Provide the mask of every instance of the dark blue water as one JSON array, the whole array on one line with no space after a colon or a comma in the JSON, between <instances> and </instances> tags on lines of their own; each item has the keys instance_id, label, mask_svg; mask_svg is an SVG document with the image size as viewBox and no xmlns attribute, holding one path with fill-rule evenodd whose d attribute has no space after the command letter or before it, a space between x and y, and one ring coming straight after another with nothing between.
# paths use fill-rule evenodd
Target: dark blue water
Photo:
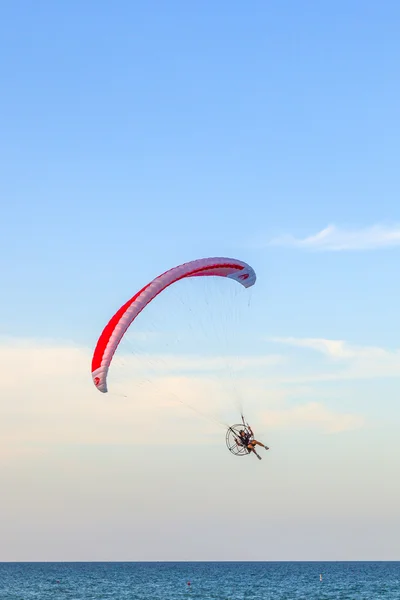
<instances>
[{"instance_id":1,"label":"dark blue water","mask_svg":"<svg viewBox=\"0 0 400 600\"><path fill-rule=\"evenodd\" d=\"M392 563L287 563L0 563L0 600L78 600L82 599L89 600L127 599L138 600L218 599L225 600L361 600L400 599L400 562Z\"/></svg>"}]
</instances>

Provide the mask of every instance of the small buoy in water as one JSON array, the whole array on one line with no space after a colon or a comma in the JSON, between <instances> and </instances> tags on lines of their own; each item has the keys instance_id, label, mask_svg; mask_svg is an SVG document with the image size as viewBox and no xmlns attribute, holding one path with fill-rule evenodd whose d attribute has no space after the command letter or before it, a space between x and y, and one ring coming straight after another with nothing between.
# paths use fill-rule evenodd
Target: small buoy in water
<instances>
[{"instance_id":1,"label":"small buoy in water","mask_svg":"<svg viewBox=\"0 0 400 600\"><path fill-rule=\"evenodd\" d=\"M187 585L190 586L191 584L190 580L189 582L188 580Z\"/></svg>"}]
</instances>

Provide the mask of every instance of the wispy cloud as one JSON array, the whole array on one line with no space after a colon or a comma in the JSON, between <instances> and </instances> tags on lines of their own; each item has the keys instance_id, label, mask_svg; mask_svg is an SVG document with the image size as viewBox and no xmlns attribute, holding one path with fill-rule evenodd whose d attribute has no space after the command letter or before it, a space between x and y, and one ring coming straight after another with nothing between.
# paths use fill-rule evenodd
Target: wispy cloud
<instances>
[{"instance_id":1,"label":"wispy cloud","mask_svg":"<svg viewBox=\"0 0 400 600\"><path fill-rule=\"evenodd\" d=\"M291 235L285 235L272 239L268 245L307 249L321 251L346 251L368 250L398 246L400 246L400 224L386 225L379 224L364 228L341 228L332 224L315 234L304 238L297 238Z\"/></svg>"},{"instance_id":2,"label":"wispy cloud","mask_svg":"<svg viewBox=\"0 0 400 600\"><path fill-rule=\"evenodd\" d=\"M275 429L302 429L306 428L319 429L329 433L336 433L358 429L364 425L364 419L362 416L348 413L344 414L332 411L319 402L310 402L305 404L290 408L265 411L263 416L265 424L270 428Z\"/></svg>"},{"instance_id":3,"label":"wispy cloud","mask_svg":"<svg viewBox=\"0 0 400 600\"><path fill-rule=\"evenodd\" d=\"M228 374L233 371L238 374L243 372L246 376L250 372L260 371L265 373L266 369L285 363L285 358L277 354L256 356L205 356L194 354L148 354L142 355L138 354L116 354L113 360L113 364L124 368L126 372L129 372L136 375L140 372L142 374L158 372L158 374L195 373L199 374L216 373L224 373Z\"/></svg>"},{"instance_id":4,"label":"wispy cloud","mask_svg":"<svg viewBox=\"0 0 400 600\"><path fill-rule=\"evenodd\" d=\"M274 337L269 339L274 342L300 348L313 350L324 355L341 368L333 372L324 374L318 373L312 376L315 380L344 379L366 379L390 377L400 377L400 349L390 350L373 346L362 346L352 345L342 340L336 340L317 338Z\"/></svg>"},{"instance_id":5,"label":"wispy cloud","mask_svg":"<svg viewBox=\"0 0 400 600\"><path fill-rule=\"evenodd\" d=\"M179 443L207 443L207 439L196 432L204 431L204 422L190 418L190 407L209 418L210 424L224 408L227 419L237 413L232 398L234 385L242 383L231 379L229 365L233 366L239 377L249 377L249 372L260 375L281 361L279 356L236 357L231 361L219 356L214 357L174 355L157 355L142 357L131 355L116 355L110 370L110 393L104 396L97 391L91 381L90 370L91 350L49 341L21 340L0 340L0 376L2 383L2 393L0 399L0 438L6 445L71 443L139 443L146 440L150 430L156 442L166 444L179 439ZM141 423L139 433L131 434L137 423ZM177 404L182 404L188 408L176 410ZM224 385L225 378L229 379L228 390ZM249 383L244 379L243 387Z\"/></svg>"},{"instance_id":6,"label":"wispy cloud","mask_svg":"<svg viewBox=\"0 0 400 600\"><path fill-rule=\"evenodd\" d=\"M133 358L131 363L123 365L109 394L100 394L92 383L90 375L90 349L49 342L3 340L0 344L0 376L2 383L2 392L0 396L0 460L6 460L10 454L38 451L43 447L62 444L144 444L149 436L158 444L206 444L213 440L218 444L221 440L221 425L238 417L235 393L243 389L230 380L228 387L220 371L222 357L202 361L200 357L168 356L166 370L161 369L156 376L156 368L147 382L143 382ZM269 408L274 410L268 426L278 428L293 427L295 422L300 427L309 422L326 431L328 420L333 431L333 417L323 416L323 407L307 409L307 400L289 412L280 410L284 398L279 390L274 391L268 384L268 367L276 363L277 357L264 357L244 358L243 398L251 400L251 412L253 417ZM200 419L193 418L190 407L199 413ZM123 373L132 369L128 380ZM251 376L255 369L259 370L256 377ZM214 419L221 419L218 425Z\"/></svg>"}]
</instances>

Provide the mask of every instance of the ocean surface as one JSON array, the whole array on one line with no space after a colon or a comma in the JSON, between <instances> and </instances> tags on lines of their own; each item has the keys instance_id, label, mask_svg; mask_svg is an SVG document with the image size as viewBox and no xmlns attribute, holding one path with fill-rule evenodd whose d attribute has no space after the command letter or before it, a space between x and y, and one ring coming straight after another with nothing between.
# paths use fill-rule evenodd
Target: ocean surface
<instances>
[{"instance_id":1,"label":"ocean surface","mask_svg":"<svg viewBox=\"0 0 400 600\"><path fill-rule=\"evenodd\" d=\"M223 600L324 600L361 600L400 599L400 562L342 562L320 563L314 562L258 563L186 563L152 563L0 563L0 600L81 600L133 599L138 600L218 599Z\"/></svg>"}]
</instances>

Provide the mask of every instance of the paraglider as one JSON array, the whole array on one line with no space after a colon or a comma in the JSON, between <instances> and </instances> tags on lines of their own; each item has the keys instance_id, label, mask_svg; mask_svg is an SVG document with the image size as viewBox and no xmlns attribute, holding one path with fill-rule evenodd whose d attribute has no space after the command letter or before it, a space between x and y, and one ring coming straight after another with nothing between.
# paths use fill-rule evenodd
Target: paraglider
<instances>
[{"instance_id":1,"label":"paraglider","mask_svg":"<svg viewBox=\"0 0 400 600\"><path fill-rule=\"evenodd\" d=\"M171 285L183 279L198 277L219 277L234 280L245 288L253 286L256 281L256 275L252 267L244 262L230 258L218 257L214 258L204 258L182 264L163 273L146 285L127 301L113 316L102 331L95 348L92 359L91 371L93 383L100 392L108 393L107 377L117 348L128 329L146 306ZM242 419L243 425L234 425L228 428L226 439L227 446L231 453L240 456L247 455L252 452L259 456L255 449L256 445L267 447L255 440L251 429Z\"/></svg>"},{"instance_id":2,"label":"paraglider","mask_svg":"<svg viewBox=\"0 0 400 600\"><path fill-rule=\"evenodd\" d=\"M255 448L256 446L260 446L269 451L269 447L254 438L254 434L249 424L245 422L243 415L242 416L242 424L236 424L229 427L226 434L226 444L229 451L236 456L246 456L253 453L261 460L261 456L257 452Z\"/></svg>"}]
</instances>

